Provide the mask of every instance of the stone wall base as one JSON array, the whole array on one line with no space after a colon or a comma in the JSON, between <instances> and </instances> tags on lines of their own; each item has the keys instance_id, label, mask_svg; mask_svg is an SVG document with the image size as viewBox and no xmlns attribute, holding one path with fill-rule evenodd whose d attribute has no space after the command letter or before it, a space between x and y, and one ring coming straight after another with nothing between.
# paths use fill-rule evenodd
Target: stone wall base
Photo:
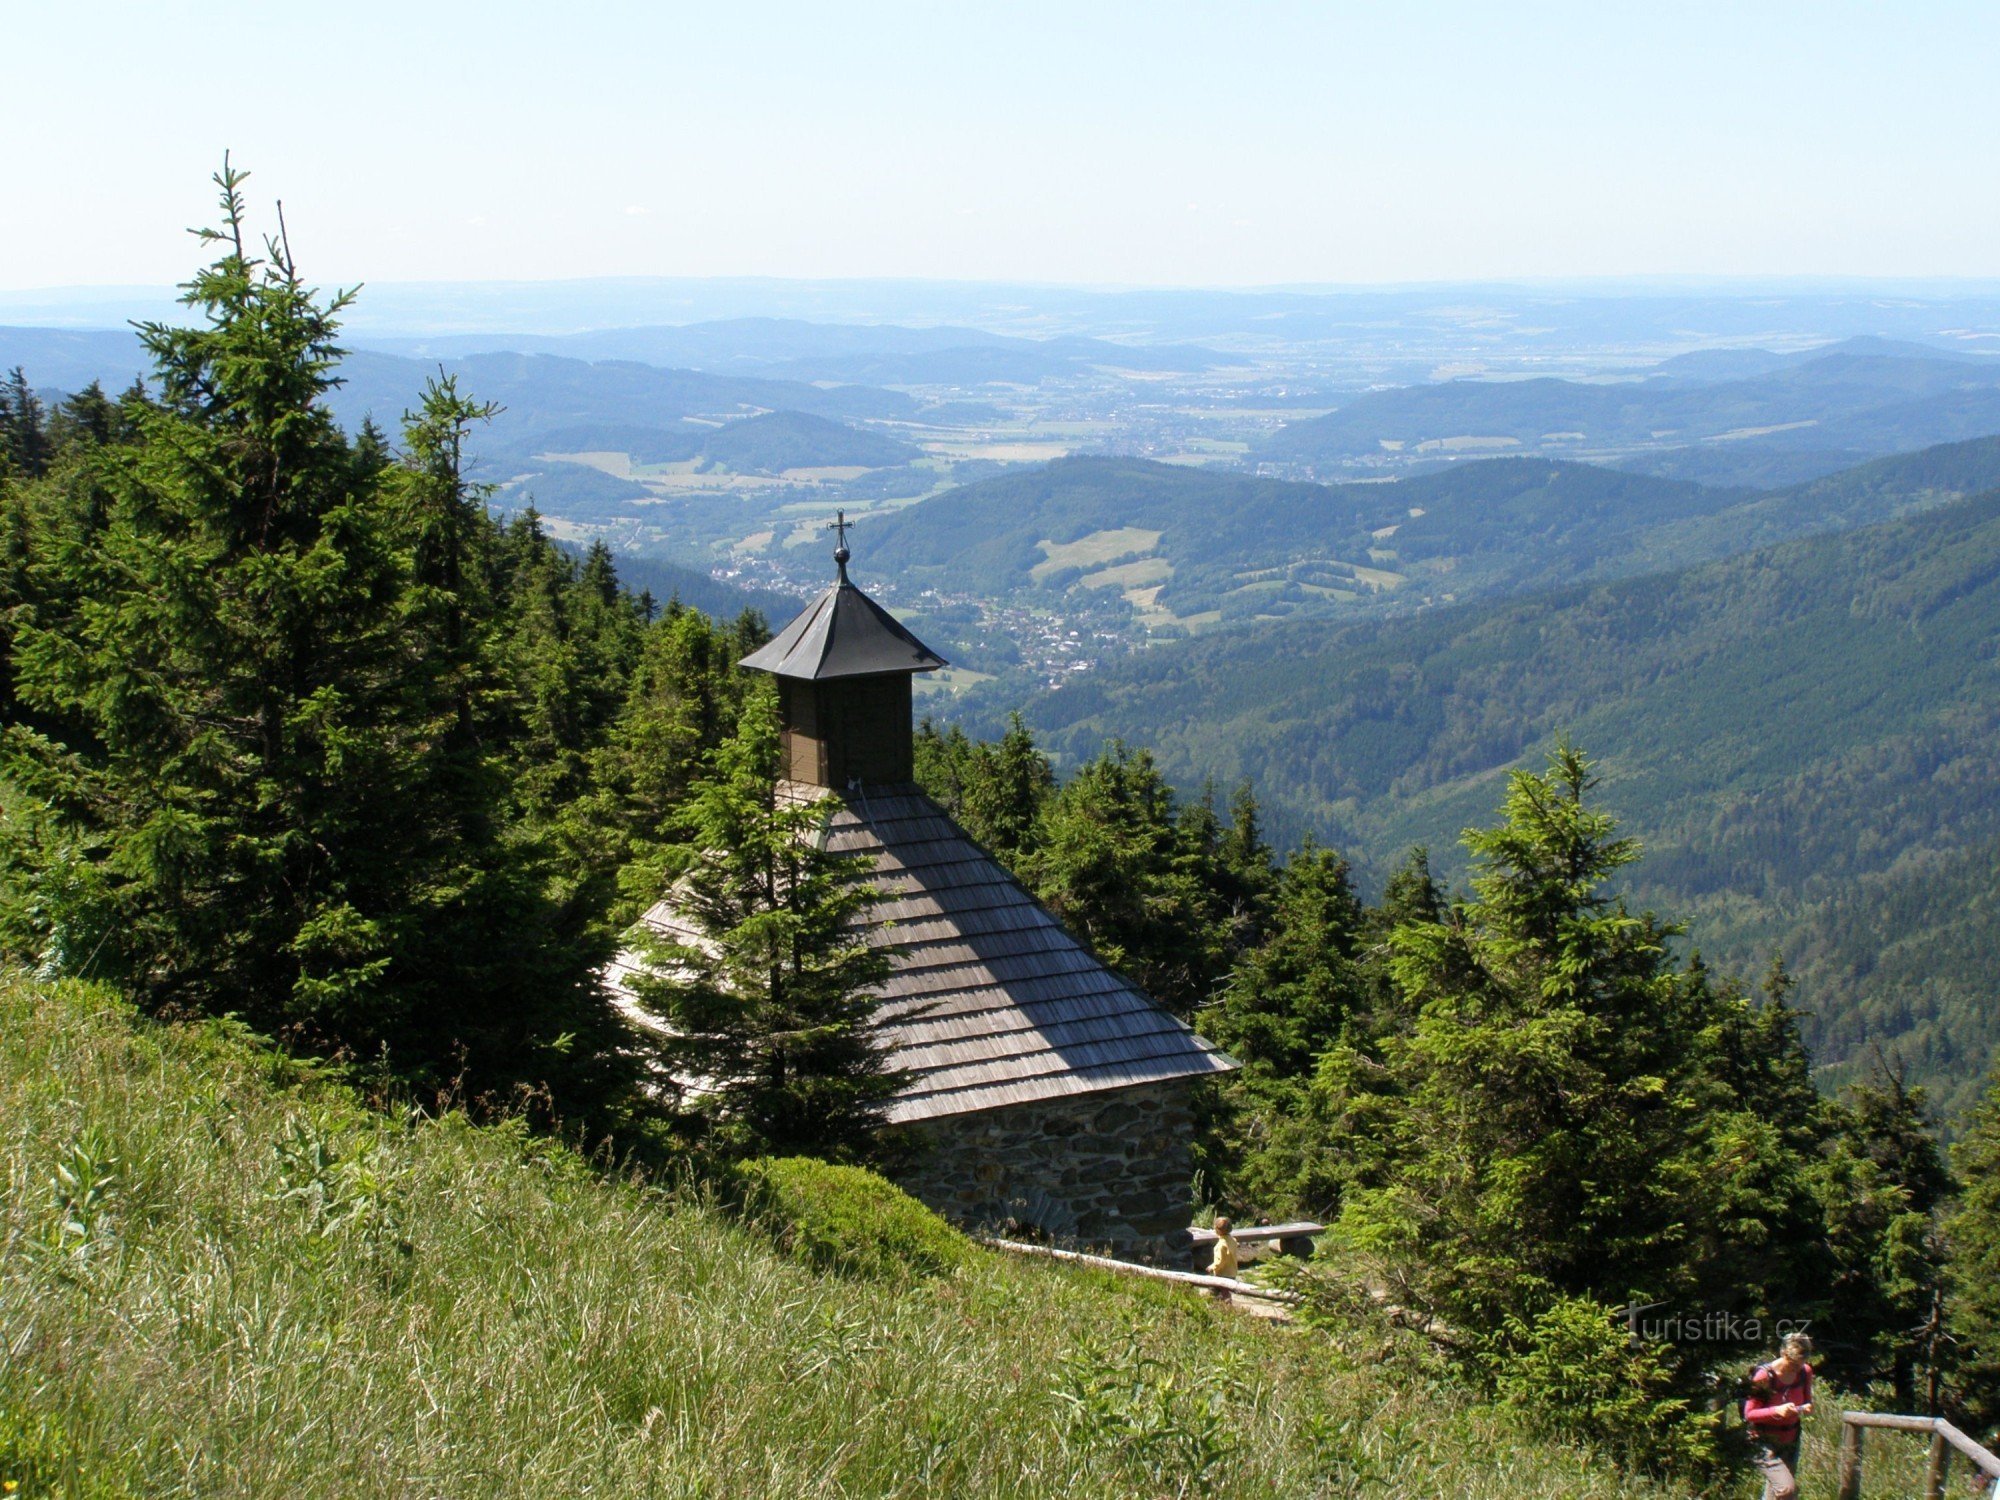
<instances>
[{"instance_id":1,"label":"stone wall base","mask_svg":"<svg viewBox=\"0 0 2000 1500\"><path fill-rule=\"evenodd\" d=\"M1186 1081L1141 1085L903 1126L912 1160L893 1174L901 1186L950 1220L972 1230L1029 1232L1052 1243L1179 1267L1187 1258L1186 1230L1190 1215L1192 1116Z\"/></svg>"}]
</instances>

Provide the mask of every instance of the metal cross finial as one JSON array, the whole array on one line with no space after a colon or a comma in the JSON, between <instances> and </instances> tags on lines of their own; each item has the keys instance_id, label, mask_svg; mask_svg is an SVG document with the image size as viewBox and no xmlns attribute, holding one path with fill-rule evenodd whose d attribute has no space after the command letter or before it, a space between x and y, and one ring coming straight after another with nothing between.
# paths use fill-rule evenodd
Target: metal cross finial
<instances>
[{"instance_id":1,"label":"metal cross finial","mask_svg":"<svg viewBox=\"0 0 2000 1500\"><path fill-rule=\"evenodd\" d=\"M851 556L847 543L846 534L849 523L845 519L844 510L839 510L835 521L827 524L827 529L837 530L837 545L834 556L838 569L840 583L844 584L848 582L846 566Z\"/></svg>"}]
</instances>

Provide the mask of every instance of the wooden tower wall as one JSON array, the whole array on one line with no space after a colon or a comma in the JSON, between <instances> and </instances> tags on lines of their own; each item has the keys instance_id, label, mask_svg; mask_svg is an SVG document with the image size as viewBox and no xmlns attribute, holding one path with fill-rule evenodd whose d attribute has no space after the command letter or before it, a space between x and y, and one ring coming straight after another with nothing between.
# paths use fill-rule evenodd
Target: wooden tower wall
<instances>
[{"instance_id":1,"label":"wooden tower wall","mask_svg":"<svg viewBox=\"0 0 2000 1500\"><path fill-rule=\"evenodd\" d=\"M839 791L856 781L866 784L905 783L913 780L912 687L908 673L809 681L779 678L785 776L792 780Z\"/></svg>"}]
</instances>

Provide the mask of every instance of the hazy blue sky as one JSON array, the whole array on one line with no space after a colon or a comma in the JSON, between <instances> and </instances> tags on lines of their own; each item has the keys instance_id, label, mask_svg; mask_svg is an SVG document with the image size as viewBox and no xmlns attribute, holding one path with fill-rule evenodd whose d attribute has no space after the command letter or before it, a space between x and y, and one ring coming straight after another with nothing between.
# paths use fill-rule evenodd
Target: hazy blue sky
<instances>
[{"instance_id":1,"label":"hazy blue sky","mask_svg":"<svg viewBox=\"0 0 2000 1500\"><path fill-rule=\"evenodd\" d=\"M230 147L263 207L279 195L307 268L326 281L649 275L908 276L1127 284L1264 284L1662 273L2000 275L2000 4L1553 3L1255 4L699 4L55 4L9 0L0 11L0 88L9 123L0 288L177 281L196 260L180 227L208 219L210 173Z\"/></svg>"}]
</instances>

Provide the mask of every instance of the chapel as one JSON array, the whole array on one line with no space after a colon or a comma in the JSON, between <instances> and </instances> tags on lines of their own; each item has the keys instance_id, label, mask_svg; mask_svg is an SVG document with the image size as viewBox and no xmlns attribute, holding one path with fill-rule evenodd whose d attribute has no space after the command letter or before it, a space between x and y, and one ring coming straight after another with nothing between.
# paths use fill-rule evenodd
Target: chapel
<instances>
[{"instance_id":1,"label":"chapel","mask_svg":"<svg viewBox=\"0 0 2000 1500\"><path fill-rule=\"evenodd\" d=\"M896 1174L905 1189L966 1228L1035 1233L1059 1243L1103 1249L1124 1257L1178 1264L1185 1259L1190 1206L1191 1092L1200 1080L1234 1069L1233 1060L1100 961L913 782L912 678L947 664L848 577L844 526L835 582L742 666L776 678L782 723L783 795L826 801L828 847L872 858L872 881L884 896L863 917L871 940L892 945L893 974L879 989L878 1037L909 1081L886 1109L887 1126L908 1136L910 1164ZM644 960L622 952L606 974L614 996L637 1025L660 1024L637 1006L627 982ZM668 895L641 919L661 935L687 942L696 935Z\"/></svg>"}]
</instances>

